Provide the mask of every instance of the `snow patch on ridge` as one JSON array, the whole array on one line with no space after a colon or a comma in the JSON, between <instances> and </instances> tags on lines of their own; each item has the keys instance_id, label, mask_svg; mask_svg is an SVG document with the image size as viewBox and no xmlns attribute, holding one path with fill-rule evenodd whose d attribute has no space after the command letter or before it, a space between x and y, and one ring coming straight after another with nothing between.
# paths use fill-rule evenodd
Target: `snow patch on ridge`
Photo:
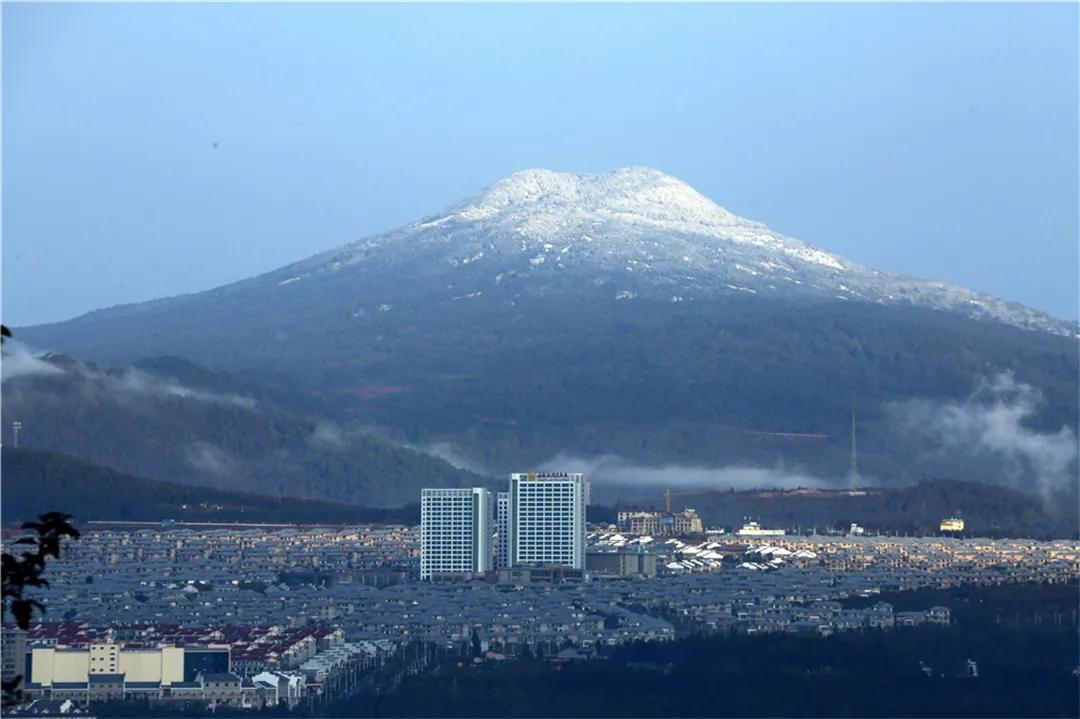
<instances>
[{"instance_id":1,"label":"snow patch on ridge","mask_svg":"<svg viewBox=\"0 0 1080 719\"><path fill-rule=\"evenodd\" d=\"M1077 336L1077 326L1023 306L947 284L894 275L858 265L819 248L775 232L761 223L736 216L682 181L651 168L629 167L602 174L565 173L542 170L519 171L493 184L478 195L429 218L306 260L272 274L280 285L301 277L351 268L353 272L390 273L445 267L486 286L513 284L521 292L547 292L552 288L540 283L573 281L599 287L613 282L638 296L672 301L672 297L705 298L735 292L802 299L811 298L912 305L955 312L977 319L992 319L1018 327Z\"/></svg>"}]
</instances>

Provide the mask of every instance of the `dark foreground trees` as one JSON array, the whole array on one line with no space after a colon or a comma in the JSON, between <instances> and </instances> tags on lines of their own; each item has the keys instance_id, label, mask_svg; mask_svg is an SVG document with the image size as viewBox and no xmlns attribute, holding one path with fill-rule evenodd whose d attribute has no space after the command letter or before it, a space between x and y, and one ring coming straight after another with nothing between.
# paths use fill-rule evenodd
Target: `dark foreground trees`
<instances>
[{"instance_id":1,"label":"dark foreground trees","mask_svg":"<svg viewBox=\"0 0 1080 719\"><path fill-rule=\"evenodd\" d=\"M951 604L957 624L844 633L828 637L793 635L693 637L666 644L637 644L617 649L609 659L555 664L537 659L474 666L450 664L435 673L407 679L390 694L364 693L331 709L336 716L651 717L1071 717L1080 716L1078 627L1073 614L1059 611L1063 596L1077 597L1077 584L1055 587L1027 586L1011 588L1018 603L1025 596L1031 610L1013 619L993 611L992 605L1007 599L1000 590L965 589L965 598ZM977 663L978 677L969 676L969 658Z\"/></svg>"},{"instance_id":2,"label":"dark foreground trees","mask_svg":"<svg viewBox=\"0 0 1080 719\"><path fill-rule=\"evenodd\" d=\"M7 620L9 613L19 628L24 630L28 628L34 611L44 612L44 606L25 591L29 588L43 588L49 585L43 575L47 558L59 558L62 538L78 539L79 533L70 523L71 516L58 512L50 512L39 516L38 521L23 523L22 528L31 532L13 543L18 549L12 553L4 552L0 558L2 562L2 594L3 618ZM18 698L22 677L17 676L2 683L3 701L5 705Z\"/></svg>"}]
</instances>

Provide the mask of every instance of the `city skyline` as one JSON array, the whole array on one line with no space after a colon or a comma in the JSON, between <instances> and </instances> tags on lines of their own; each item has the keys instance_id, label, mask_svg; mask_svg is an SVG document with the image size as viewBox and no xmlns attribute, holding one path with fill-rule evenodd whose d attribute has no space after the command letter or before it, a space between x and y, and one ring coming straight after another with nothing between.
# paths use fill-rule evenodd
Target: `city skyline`
<instances>
[{"instance_id":1,"label":"city skyline","mask_svg":"<svg viewBox=\"0 0 1080 719\"><path fill-rule=\"evenodd\" d=\"M3 717L221 716L460 717L1080 717L1080 241L1080 3L105 3L0 2L2 56L2 527L4 596L0 648Z\"/></svg>"}]
</instances>

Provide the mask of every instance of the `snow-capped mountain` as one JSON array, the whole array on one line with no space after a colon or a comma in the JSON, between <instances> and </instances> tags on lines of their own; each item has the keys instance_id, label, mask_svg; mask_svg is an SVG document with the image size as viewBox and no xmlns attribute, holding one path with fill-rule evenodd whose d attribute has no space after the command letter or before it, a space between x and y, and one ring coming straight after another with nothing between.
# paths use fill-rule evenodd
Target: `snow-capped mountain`
<instances>
[{"instance_id":1,"label":"snow-capped mountain","mask_svg":"<svg viewBox=\"0 0 1080 719\"><path fill-rule=\"evenodd\" d=\"M444 270L443 292L432 292L431 299L473 299L487 293L512 298L517 294L543 292L566 281L583 280L615 299L657 298L678 302L742 293L766 296L808 296L885 304L907 304L957 312L973 318L996 320L1013 326L1068 335L1075 333L1075 326L1027 307L941 282L914 279L871 269L769 229L763 224L734 215L678 179L651 168L629 167L602 174L559 173L546 170L524 170L504 178L477 195L439 214L292 265L263 278L283 286L316 280L330 273L402 273L430 278ZM393 293L355 311L387 310L396 302Z\"/></svg>"},{"instance_id":2,"label":"snow-capped mountain","mask_svg":"<svg viewBox=\"0 0 1080 719\"><path fill-rule=\"evenodd\" d=\"M113 365L166 354L263 379L302 411L375 425L414 446L438 447L493 471L543 464L554 457L612 455L655 465L797 466L822 477L843 476L849 465L851 400L859 403L860 471L888 482L939 476L1013 482L1014 456L1004 461L981 445L956 448L957 455L926 454L926 441L895 420L895 408L907 402L967 403L988 378L1006 372L1032 391L1024 426L1052 433L1075 425L1078 360L1075 326L1030 309L953 286L892 275L861 266L728 212L684 183L653 169L628 168L597 176L533 170L516 173L441 213L268 273L206 292L105 309L53 325L15 329L15 337L31 346ZM96 425L79 430L96 437Z\"/></svg>"}]
</instances>

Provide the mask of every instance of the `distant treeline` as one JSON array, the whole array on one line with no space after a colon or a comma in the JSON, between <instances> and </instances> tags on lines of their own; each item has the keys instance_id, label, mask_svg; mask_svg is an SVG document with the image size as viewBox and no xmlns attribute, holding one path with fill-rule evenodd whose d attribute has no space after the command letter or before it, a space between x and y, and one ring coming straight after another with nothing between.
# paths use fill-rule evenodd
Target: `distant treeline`
<instances>
[{"instance_id":1,"label":"distant treeline","mask_svg":"<svg viewBox=\"0 0 1080 719\"><path fill-rule=\"evenodd\" d=\"M51 508L74 513L78 521L97 520L144 521L171 518L183 521L220 521L316 523L347 523L358 522L418 524L420 507L415 502L394 508L372 508L285 496L235 492L137 477L75 457L44 450L4 447L2 460L3 490L2 520L6 523L25 521ZM1074 494L1053 501L991 485L947 480L926 480L914 486L866 491L862 496L838 491L803 493L796 491L709 492L675 499L675 508L695 506L708 525L738 528L748 516L760 521L764 526L806 530L846 530L853 521L873 530L919 534L935 534L941 518L960 512L966 523L968 535L1056 538L1077 537L1080 511ZM593 505L588 508L589 522L615 523L618 507Z\"/></svg>"},{"instance_id":2,"label":"distant treeline","mask_svg":"<svg viewBox=\"0 0 1080 719\"><path fill-rule=\"evenodd\" d=\"M967 535L1048 538L1072 538L1080 531L1080 508L1075 487L1055 497L1044 498L989 484L933 478L911 486L871 490L861 495L851 495L841 491L802 493L795 491L774 491L712 492L675 499L675 509L687 506L694 507L709 525L739 528L747 517L759 520L763 526L805 530L848 529L852 522L874 530L915 534L931 534L936 532L941 519L959 514L965 521Z\"/></svg>"},{"instance_id":3,"label":"distant treeline","mask_svg":"<svg viewBox=\"0 0 1080 719\"><path fill-rule=\"evenodd\" d=\"M5 524L26 521L48 510L61 510L74 515L76 523L94 520L149 521L170 518L180 521L223 521L293 523L417 523L420 509L416 504L390 509L362 507L319 501L227 491L136 477L74 457L42 450L4 447L2 454L2 519Z\"/></svg>"},{"instance_id":4,"label":"distant treeline","mask_svg":"<svg viewBox=\"0 0 1080 719\"><path fill-rule=\"evenodd\" d=\"M1077 625L1080 613L1080 584L1071 582L1051 585L1031 583L984 587L966 586L944 589L923 589L882 593L871 597L850 597L842 601L846 608L864 608L879 602L886 602L892 605L895 611L919 611L939 605L951 608L951 620L954 625L978 625L1007 623L1016 625L1049 623Z\"/></svg>"}]
</instances>

